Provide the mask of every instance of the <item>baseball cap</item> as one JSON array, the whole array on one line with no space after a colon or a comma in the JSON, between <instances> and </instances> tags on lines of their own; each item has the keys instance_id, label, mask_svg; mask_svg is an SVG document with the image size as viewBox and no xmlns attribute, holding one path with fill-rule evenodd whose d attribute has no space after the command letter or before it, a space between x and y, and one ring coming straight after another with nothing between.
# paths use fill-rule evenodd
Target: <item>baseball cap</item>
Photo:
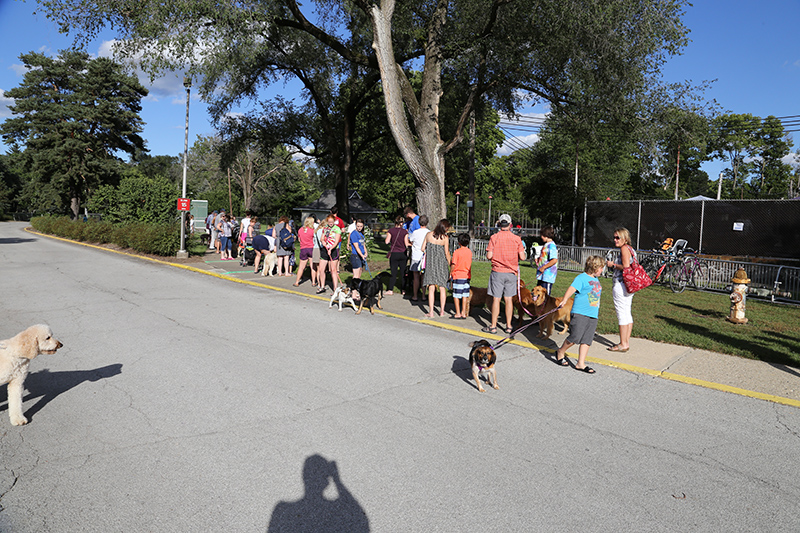
<instances>
[{"instance_id":1,"label":"baseball cap","mask_svg":"<svg viewBox=\"0 0 800 533\"><path fill-rule=\"evenodd\" d=\"M505 227L511 224L511 216L508 214L503 214L499 217L498 222L498 226L503 227Z\"/></svg>"}]
</instances>

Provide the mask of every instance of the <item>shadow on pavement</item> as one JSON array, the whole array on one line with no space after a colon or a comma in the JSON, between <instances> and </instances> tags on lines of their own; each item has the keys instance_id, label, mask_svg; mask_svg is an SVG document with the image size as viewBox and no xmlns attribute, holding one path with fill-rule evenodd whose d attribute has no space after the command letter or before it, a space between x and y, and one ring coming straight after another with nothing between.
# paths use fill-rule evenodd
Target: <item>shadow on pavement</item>
<instances>
[{"instance_id":1,"label":"shadow on pavement","mask_svg":"<svg viewBox=\"0 0 800 533\"><path fill-rule=\"evenodd\" d=\"M0 244L14 244L27 243L36 241L36 239L30 238L17 238L11 237L13 238L0 238Z\"/></svg>"},{"instance_id":2,"label":"shadow on pavement","mask_svg":"<svg viewBox=\"0 0 800 533\"><path fill-rule=\"evenodd\" d=\"M38 398L37 402L24 413L29 420L48 403L61 394L87 381L96 381L121 374L122 364L113 364L105 367L89 370L67 371L51 372L47 370L42 370L28 375L25 381L25 388L29 393L23 397L23 402ZM0 402L6 404L0 407L0 411L7 410L7 394L6 387L2 387Z\"/></svg>"},{"instance_id":3,"label":"shadow on pavement","mask_svg":"<svg viewBox=\"0 0 800 533\"><path fill-rule=\"evenodd\" d=\"M306 458L302 474L305 491L303 498L292 502L280 501L273 510L268 529L269 533L291 532L293 533L316 532L320 533L337 532L365 533L370 531L368 517L359 503L341 482L336 461L330 461L316 454ZM337 493L337 499L327 499L323 494L332 480Z\"/></svg>"}]
</instances>

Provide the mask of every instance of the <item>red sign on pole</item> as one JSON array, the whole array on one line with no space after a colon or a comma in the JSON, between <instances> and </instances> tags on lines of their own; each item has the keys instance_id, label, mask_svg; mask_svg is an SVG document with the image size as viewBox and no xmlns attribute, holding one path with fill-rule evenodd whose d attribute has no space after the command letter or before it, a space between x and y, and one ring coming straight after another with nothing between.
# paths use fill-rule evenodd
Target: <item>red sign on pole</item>
<instances>
[{"instance_id":1,"label":"red sign on pole","mask_svg":"<svg viewBox=\"0 0 800 533\"><path fill-rule=\"evenodd\" d=\"M177 207L178 211L190 211L190 208L191 200L187 198L179 198L178 201Z\"/></svg>"}]
</instances>

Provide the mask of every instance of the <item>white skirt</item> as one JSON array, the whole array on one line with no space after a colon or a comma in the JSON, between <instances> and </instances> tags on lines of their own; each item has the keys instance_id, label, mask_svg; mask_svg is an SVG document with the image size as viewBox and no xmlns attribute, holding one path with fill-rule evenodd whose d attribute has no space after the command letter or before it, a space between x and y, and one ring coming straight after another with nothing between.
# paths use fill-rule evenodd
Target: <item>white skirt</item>
<instances>
[{"instance_id":1,"label":"white skirt","mask_svg":"<svg viewBox=\"0 0 800 533\"><path fill-rule=\"evenodd\" d=\"M634 323L631 312L633 293L629 293L626 289L623 282L615 280L613 283L612 294L614 304L618 319L618 323L620 326Z\"/></svg>"}]
</instances>

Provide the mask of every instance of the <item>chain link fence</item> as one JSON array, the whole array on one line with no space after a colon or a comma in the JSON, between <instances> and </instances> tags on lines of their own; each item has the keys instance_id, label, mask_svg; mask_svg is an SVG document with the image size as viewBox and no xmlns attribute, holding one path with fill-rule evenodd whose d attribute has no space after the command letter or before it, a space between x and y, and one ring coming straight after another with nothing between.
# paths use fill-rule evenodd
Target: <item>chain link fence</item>
<instances>
[{"instance_id":1,"label":"chain link fence","mask_svg":"<svg viewBox=\"0 0 800 533\"><path fill-rule=\"evenodd\" d=\"M584 244L589 247L611 245L614 229L621 226L628 228L632 235L636 249L648 249L668 237L687 240L690 247L700 250L705 254L720 256L785 259L792 263L800 261L800 200L706 200L686 201L613 201L587 202L585 211Z\"/></svg>"}]
</instances>

